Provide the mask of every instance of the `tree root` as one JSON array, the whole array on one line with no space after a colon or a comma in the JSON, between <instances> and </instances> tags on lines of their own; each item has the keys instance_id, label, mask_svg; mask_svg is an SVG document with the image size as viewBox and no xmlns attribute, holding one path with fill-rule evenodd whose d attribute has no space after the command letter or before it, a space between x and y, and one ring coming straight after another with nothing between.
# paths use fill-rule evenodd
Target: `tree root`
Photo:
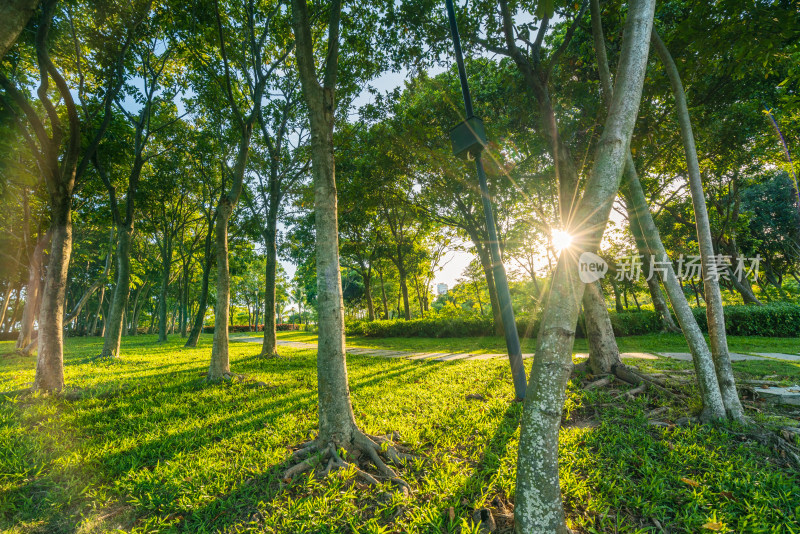
<instances>
[{"instance_id":1,"label":"tree root","mask_svg":"<svg viewBox=\"0 0 800 534\"><path fill-rule=\"evenodd\" d=\"M611 371L617 378L634 386L639 386L643 383L647 383L651 387L661 392L672 396L676 396L686 398L686 395L669 387L667 383L654 377L650 376L646 373L641 373L633 368L621 363L612 366Z\"/></svg>"},{"instance_id":2,"label":"tree root","mask_svg":"<svg viewBox=\"0 0 800 534\"><path fill-rule=\"evenodd\" d=\"M33 351L37 348L38 342L38 338L32 340L29 344L24 347L17 348L15 352L19 355L28 357L32 355Z\"/></svg>"},{"instance_id":3,"label":"tree root","mask_svg":"<svg viewBox=\"0 0 800 534\"><path fill-rule=\"evenodd\" d=\"M739 436L752 439L764 446L773 450L789 464L794 465L795 468L800 468L800 449L778 431L778 432L758 426L753 424L750 431L744 432L737 432L726 428L726 432Z\"/></svg>"},{"instance_id":4,"label":"tree root","mask_svg":"<svg viewBox=\"0 0 800 534\"><path fill-rule=\"evenodd\" d=\"M296 476L314 469L318 478L324 478L329 474L340 469L352 470L360 481L371 486L377 486L383 481L390 481L406 495L411 493L411 486L380 457L385 457L388 462L394 465L400 465L414 457L397 450L392 439L385 436L372 436L357 431L351 444L340 449L332 442L321 443L319 438L303 444L290 456L290 461L294 462L282 475L282 480L287 483ZM365 471L360 464L366 460L374 467L375 474ZM340 450L346 453L340 455Z\"/></svg>"}]
</instances>

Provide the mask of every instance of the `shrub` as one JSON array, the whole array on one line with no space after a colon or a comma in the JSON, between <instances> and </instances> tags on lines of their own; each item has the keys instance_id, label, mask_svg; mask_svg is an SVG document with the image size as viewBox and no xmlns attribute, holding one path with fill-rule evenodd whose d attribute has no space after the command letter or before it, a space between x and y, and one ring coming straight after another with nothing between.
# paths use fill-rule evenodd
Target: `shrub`
<instances>
[{"instance_id":1,"label":"shrub","mask_svg":"<svg viewBox=\"0 0 800 534\"><path fill-rule=\"evenodd\" d=\"M444 317L433 315L407 321L401 319L351 322L347 324L346 331L347 335L370 337L426 337L433 338L490 336L494 334L492 318L487 316L458 316ZM800 336L800 305L780 303L761 306L725 306L726 332L730 335L749 336L794 337ZM661 323L658 313L652 310L609 312L610 318L615 335L620 337L661 332ZM538 334L539 317L519 316L515 319L520 337L534 338ZM707 331L705 308L694 308L693 313L701 329ZM576 337L584 337L584 319L581 314L576 331Z\"/></svg>"},{"instance_id":2,"label":"shrub","mask_svg":"<svg viewBox=\"0 0 800 534\"><path fill-rule=\"evenodd\" d=\"M741 305L724 306L726 331L727 335L774 337L800 337L800 305L785 303L771 303L763 306ZM701 329L707 331L706 308L694 308L693 313Z\"/></svg>"},{"instance_id":3,"label":"shrub","mask_svg":"<svg viewBox=\"0 0 800 534\"><path fill-rule=\"evenodd\" d=\"M623 337L625 336L640 335L659 332L661 329L661 321L658 313L651 310L644 310L642 311L618 312L609 312L610 317L615 336Z\"/></svg>"}]
</instances>

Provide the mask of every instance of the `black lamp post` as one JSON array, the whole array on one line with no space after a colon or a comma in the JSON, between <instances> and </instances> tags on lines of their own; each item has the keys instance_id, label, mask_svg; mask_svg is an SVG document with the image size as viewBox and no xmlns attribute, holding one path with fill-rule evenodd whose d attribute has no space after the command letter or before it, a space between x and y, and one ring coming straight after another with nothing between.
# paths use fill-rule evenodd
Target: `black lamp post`
<instances>
[{"instance_id":1,"label":"black lamp post","mask_svg":"<svg viewBox=\"0 0 800 534\"><path fill-rule=\"evenodd\" d=\"M453 4L453 0L445 0L454 47L466 114L466 119L451 130L450 134L454 154L461 158L474 158L480 187L486 225L488 232L493 274L500 308L516 397L520 400L524 399L527 382L522 357L521 348L512 306L506 273L502 262L491 200L488 189L486 177L481 158L482 151L487 142L482 120L474 115L463 58Z\"/></svg>"}]
</instances>

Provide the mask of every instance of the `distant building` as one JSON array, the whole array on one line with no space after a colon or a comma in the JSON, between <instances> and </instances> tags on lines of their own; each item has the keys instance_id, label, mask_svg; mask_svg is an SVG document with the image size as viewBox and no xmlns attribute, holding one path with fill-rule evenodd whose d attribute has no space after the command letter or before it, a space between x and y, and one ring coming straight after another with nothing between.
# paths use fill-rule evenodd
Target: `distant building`
<instances>
[{"instance_id":1,"label":"distant building","mask_svg":"<svg viewBox=\"0 0 800 534\"><path fill-rule=\"evenodd\" d=\"M437 284L437 294L440 295L444 295L448 293L448 285L444 283L441 283Z\"/></svg>"}]
</instances>

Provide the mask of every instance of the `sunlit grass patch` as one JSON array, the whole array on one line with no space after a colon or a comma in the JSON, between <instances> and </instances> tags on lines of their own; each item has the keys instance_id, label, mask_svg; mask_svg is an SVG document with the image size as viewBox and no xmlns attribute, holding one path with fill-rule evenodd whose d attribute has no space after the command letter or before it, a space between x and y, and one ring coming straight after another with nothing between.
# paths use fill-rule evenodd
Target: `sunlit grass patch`
<instances>
[{"instance_id":1,"label":"sunlit grass patch","mask_svg":"<svg viewBox=\"0 0 800 534\"><path fill-rule=\"evenodd\" d=\"M152 335L125 339L120 360L96 360L101 344L97 339L68 339L66 357L67 390L63 396L0 396L0 528L15 532L104 532L115 529L134 532L190 532L243 531L293 533L405 532L438 533L469 532L472 513L478 507L512 506L521 404L514 404L507 361L423 362L349 355L348 366L354 412L361 427L371 434L400 433L402 444L418 457L400 470L414 491L407 497L358 484L350 472L338 472L323 481L305 475L286 485L280 478L280 466L295 445L311 437L317 428L315 351L280 347L286 359L260 360L258 343L231 343L232 370L254 380L207 384L204 379L210 353L210 336L202 336L198 349L183 349L179 337L159 346ZM697 426L658 428L648 426L645 414L656 406L669 405L672 420L689 413L686 404L647 394L629 402L616 399L607 391L583 392L576 378L570 385L561 438L561 480L570 520L578 532L657 532L653 517L669 532L694 532L713 517L734 532L792 532L800 499L797 474L783 470L767 449L728 435L725 430ZM6 355L0 361L0 379L5 391L20 389L33 380L34 359ZM644 365L690 367L689 363L654 361ZM479 394L483 399L466 400L468 394ZM501 529L511 524L497 519Z\"/></svg>"}]
</instances>

